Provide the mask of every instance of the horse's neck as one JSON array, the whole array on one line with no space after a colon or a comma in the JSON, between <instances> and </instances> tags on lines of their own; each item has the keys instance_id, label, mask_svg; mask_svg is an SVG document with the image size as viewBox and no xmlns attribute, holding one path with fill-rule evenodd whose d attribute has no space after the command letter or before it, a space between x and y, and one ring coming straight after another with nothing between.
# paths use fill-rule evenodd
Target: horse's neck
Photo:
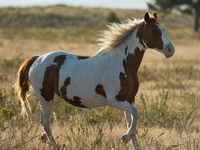
<instances>
[{"instance_id":1,"label":"horse's neck","mask_svg":"<svg viewBox=\"0 0 200 150\"><path fill-rule=\"evenodd\" d=\"M140 45L139 38L136 37L137 33L137 29L122 42L124 43L122 43L114 49L112 50L101 50L96 54L93 56L101 58L104 56L103 59L105 59L104 63L111 63L115 65L123 65L125 72L127 75L132 77L135 75L136 75L138 69L141 63L145 50L145 49L141 43ZM101 60L102 62L102 59Z\"/></svg>"},{"instance_id":2,"label":"horse's neck","mask_svg":"<svg viewBox=\"0 0 200 150\"><path fill-rule=\"evenodd\" d=\"M122 58L118 60L122 62L126 72L129 74L135 75L136 74L139 67L143 58L144 52L145 52L145 48L143 46L139 41L139 38L136 37L137 32L137 28L123 43L116 48L116 51L118 51L118 55L122 56L120 57Z\"/></svg>"},{"instance_id":3,"label":"horse's neck","mask_svg":"<svg viewBox=\"0 0 200 150\"><path fill-rule=\"evenodd\" d=\"M145 46L141 44L140 41L139 37L137 37L137 34L139 26L137 29L135 29L135 32L134 30L130 36L129 34L129 37L125 40L123 44L127 45L129 48L129 53L135 54L133 53L135 53L135 49L137 48L141 51L145 51L147 49L144 47Z\"/></svg>"}]
</instances>

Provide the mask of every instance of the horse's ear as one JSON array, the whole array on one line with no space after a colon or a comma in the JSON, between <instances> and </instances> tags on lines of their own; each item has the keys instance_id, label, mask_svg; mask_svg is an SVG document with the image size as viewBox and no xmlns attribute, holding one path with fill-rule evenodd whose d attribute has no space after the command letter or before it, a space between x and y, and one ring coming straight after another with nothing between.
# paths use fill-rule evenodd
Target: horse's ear
<instances>
[{"instance_id":1,"label":"horse's ear","mask_svg":"<svg viewBox=\"0 0 200 150\"><path fill-rule=\"evenodd\" d=\"M155 11L153 14L153 15L157 20L157 15Z\"/></svg>"},{"instance_id":2,"label":"horse's ear","mask_svg":"<svg viewBox=\"0 0 200 150\"><path fill-rule=\"evenodd\" d=\"M149 13L147 11L144 16L144 19L147 24L149 20Z\"/></svg>"}]
</instances>

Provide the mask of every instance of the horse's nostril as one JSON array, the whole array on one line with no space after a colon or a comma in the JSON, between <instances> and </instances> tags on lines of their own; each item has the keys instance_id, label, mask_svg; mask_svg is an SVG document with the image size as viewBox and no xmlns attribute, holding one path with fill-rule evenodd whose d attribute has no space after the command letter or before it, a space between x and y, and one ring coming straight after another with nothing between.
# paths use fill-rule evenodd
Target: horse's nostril
<instances>
[{"instance_id":1,"label":"horse's nostril","mask_svg":"<svg viewBox=\"0 0 200 150\"><path fill-rule=\"evenodd\" d=\"M171 48L168 48L168 52L171 52Z\"/></svg>"}]
</instances>

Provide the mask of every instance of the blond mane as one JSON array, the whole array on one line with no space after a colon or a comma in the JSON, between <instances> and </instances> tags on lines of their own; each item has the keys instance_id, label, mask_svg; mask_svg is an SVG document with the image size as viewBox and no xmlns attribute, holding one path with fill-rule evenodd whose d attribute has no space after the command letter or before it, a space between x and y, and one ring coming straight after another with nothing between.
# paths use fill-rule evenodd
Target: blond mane
<instances>
[{"instance_id":1,"label":"blond mane","mask_svg":"<svg viewBox=\"0 0 200 150\"><path fill-rule=\"evenodd\" d=\"M97 40L101 42L100 44L102 49L106 49L108 50L116 48L119 44L120 44L136 29L143 21L144 20L139 20L135 19L133 20L129 19L127 20L126 20L121 23L113 23L109 25L108 26L108 30L103 31L101 36L102 37Z\"/></svg>"}]
</instances>

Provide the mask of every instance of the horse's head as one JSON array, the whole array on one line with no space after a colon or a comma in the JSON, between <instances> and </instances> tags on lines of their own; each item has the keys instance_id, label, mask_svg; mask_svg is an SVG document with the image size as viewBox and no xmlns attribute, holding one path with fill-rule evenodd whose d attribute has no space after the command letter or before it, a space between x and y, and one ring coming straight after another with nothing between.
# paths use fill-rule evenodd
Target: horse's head
<instances>
[{"instance_id":1,"label":"horse's head","mask_svg":"<svg viewBox=\"0 0 200 150\"><path fill-rule=\"evenodd\" d=\"M144 16L144 21L141 25L138 30L137 37L139 37L140 43L147 48L150 48L155 50L159 52L164 54L166 58L168 58L170 57L174 54L175 50L174 46L173 45L170 40L166 34L164 29L157 21L157 15L155 12L151 17L147 11Z\"/></svg>"}]
</instances>

